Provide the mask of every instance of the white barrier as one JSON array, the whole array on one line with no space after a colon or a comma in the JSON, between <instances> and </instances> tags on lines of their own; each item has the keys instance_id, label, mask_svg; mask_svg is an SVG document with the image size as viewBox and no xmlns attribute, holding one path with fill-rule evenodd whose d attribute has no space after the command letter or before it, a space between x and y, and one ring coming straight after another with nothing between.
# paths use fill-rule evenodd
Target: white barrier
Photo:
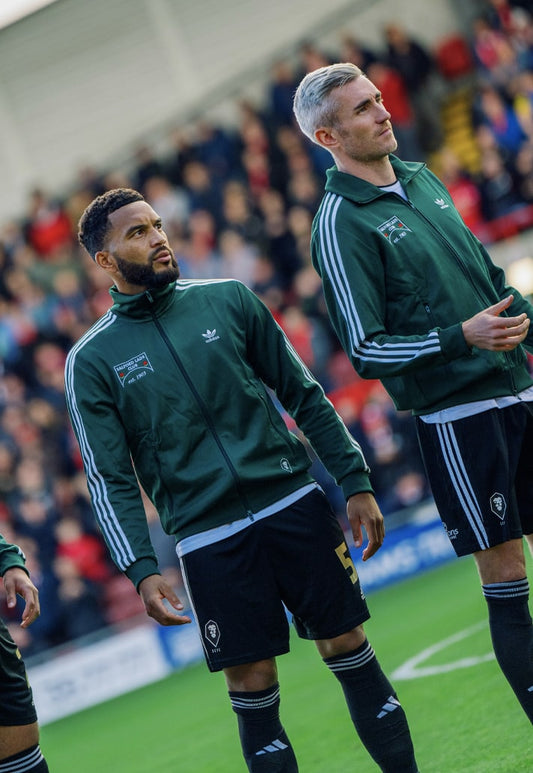
<instances>
[{"instance_id":1,"label":"white barrier","mask_svg":"<svg viewBox=\"0 0 533 773\"><path fill-rule=\"evenodd\" d=\"M43 664L27 668L41 725L51 722L163 678L176 669L202 658L202 648L195 626L159 629L158 625L148 622L131 630L58 656Z\"/></svg>"}]
</instances>

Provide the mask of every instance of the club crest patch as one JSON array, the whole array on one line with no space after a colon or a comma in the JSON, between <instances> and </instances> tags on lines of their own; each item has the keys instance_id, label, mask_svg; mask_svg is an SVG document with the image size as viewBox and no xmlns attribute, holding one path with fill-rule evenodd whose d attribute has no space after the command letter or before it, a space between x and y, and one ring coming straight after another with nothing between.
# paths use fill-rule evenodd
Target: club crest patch
<instances>
[{"instance_id":1,"label":"club crest patch","mask_svg":"<svg viewBox=\"0 0 533 773\"><path fill-rule=\"evenodd\" d=\"M492 512L499 518L503 521L505 517L506 509L506 501L503 495L497 492L495 492L490 499L490 507Z\"/></svg>"},{"instance_id":2,"label":"club crest patch","mask_svg":"<svg viewBox=\"0 0 533 773\"><path fill-rule=\"evenodd\" d=\"M284 457L280 459L280 468L286 472L292 473L292 467L288 459Z\"/></svg>"},{"instance_id":3,"label":"club crest patch","mask_svg":"<svg viewBox=\"0 0 533 773\"><path fill-rule=\"evenodd\" d=\"M204 633L205 638L213 647L217 647L220 639L220 630L218 625L214 620L210 620L205 624Z\"/></svg>"},{"instance_id":4,"label":"club crest patch","mask_svg":"<svg viewBox=\"0 0 533 773\"><path fill-rule=\"evenodd\" d=\"M396 244L409 233L412 233L411 229L407 227L399 217L394 216L378 226L378 231L392 244Z\"/></svg>"},{"instance_id":5,"label":"club crest patch","mask_svg":"<svg viewBox=\"0 0 533 773\"><path fill-rule=\"evenodd\" d=\"M123 387L127 384L131 384L143 378L150 372L154 372L154 368L151 364L149 359L145 352L143 352L126 361L114 366L114 370L118 379Z\"/></svg>"}]
</instances>

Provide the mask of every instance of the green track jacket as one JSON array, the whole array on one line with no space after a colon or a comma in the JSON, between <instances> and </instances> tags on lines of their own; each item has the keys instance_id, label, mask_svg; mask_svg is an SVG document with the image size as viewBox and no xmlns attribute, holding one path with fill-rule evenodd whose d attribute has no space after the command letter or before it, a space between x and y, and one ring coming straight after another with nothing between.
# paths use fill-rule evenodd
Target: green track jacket
<instances>
[{"instance_id":1,"label":"green track jacket","mask_svg":"<svg viewBox=\"0 0 533 773\"><path fill-rule=\"evenodd\" d=\"M178 539L251 515L310 482L310 459L302 442L289 432L265 385L269 386L300 428L346 495L371 490L366 462L356 441L350 436L319 384L314 380L267 309L252 292L236 280L179 281L159 290L128 297L112 288L113 306L73 347L67 359L65 376L67 405L81 451L94 512L115 563L137 586L143 578L159 570L150 540L137 478L157 509L165 531Z\"/></svg>"},{"instance_id":2,"label":"green track jacket","mask_svg":"<svg viewBox=\"0 0 533 773\"><path fill-rule=\"evenodd\" d=\"M28 574L25 564L25 558L21 549L16 545L6 542L3 536L0 535L0 576L3 576L8 569L16 567L21 568Z\"/></svg>"},{"instance_id":3,"label":"green track jacket","mask_svg":"<svg viewBox=\"0 0 533 773\"><path fill-rule=\"evenodd\" d=\"M326 192L313 224L312 260L322 279L327 306L337 334L356 371L363 377L381 379L398 409L411 409L414 414L423 414L468 402L516 393L532 384L523 347L504 353L468 348L460 324L512 292L515 298L506 316L515 316L525 312L533 319L533 307L514 289L506 285L503 271L494 265L484 247L465 226L445 186L423 164L402 162L392 155L391 162L409 200L333 168L327 171ZM533 344L533 324L524 343L530 349Z\"/></svg>"}]
</instances>

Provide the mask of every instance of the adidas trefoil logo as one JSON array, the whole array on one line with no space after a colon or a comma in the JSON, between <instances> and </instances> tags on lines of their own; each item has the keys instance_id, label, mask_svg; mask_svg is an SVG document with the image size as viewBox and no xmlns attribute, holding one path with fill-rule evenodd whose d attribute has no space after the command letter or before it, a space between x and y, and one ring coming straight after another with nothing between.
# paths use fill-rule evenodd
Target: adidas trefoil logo
<instances>
[{"instance_id":1,"label":"adidas trefoil logo","mask_svg":"<svg viewBox=\"0 0 533 773\"><path fill-rule=\"evenodd\" d=\"M207 329L205 333L202 333L202 337L204 338L205 343L210 343L220 339L220 337L217 333L216 328L212 330Z\"/></svg>"},{"instance_id":2,"label":"adidas trefoil logo","mask_svg":"<svg viewBox=\"0 0 533 773\"><path fill-rule=\"evenodd\" d=\"M377 716L378 720L388 715L401 706L401 705L397 698L391 695L388 699L386 703L382 706L380 711Z\"/></svg>"},{"instance_id":3,"label":"adidas trefoil logo","mask_svg":"<svg viewBox=\"0 0 533 773\"><path fill-rule=\"evenodd\" d=\"M445 209L449 207L449 206L445 201L445 200L441 198L438 198L433 201L442 209Z\"/></svg>"},{"instance_id":4,"label":"adidas trefoil logo","mask_svg":"<svg viewBox=\"0 0 533 773\"><path fill-rule=\"evenodd\" d=\"M267 745L262 749L255 753L255 756L263 755L263 754L275 752L282 751L288 748L288 746L278 739L272 741L272 743Z\"/></svg>"}]
</instances>

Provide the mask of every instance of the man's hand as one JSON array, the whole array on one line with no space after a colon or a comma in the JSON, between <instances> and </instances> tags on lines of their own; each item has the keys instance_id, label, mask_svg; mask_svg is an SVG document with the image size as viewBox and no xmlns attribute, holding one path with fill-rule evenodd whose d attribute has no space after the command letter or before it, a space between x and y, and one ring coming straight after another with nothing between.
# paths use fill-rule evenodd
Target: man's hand
<instances>
[{"instance_id":1,"label":"man's hand","mask_svg":"<svg viewBox=\"0 0 533 773\"><path fill-rule=\"evenodd\" d=\"M354 541L356 547L361 547L363 543L362 527L364 527L368 537L368 545L363 551L362 557L364 562L378 551L383 543L385 532L383 516L380 510L373 494L369 492L365 492L353 495L347 500L347 514L352 530Z\"/></svg>"},{"instance_id":2,"label":"man's hand","mask_svg":"<svg viewBox=\"0 0 533 773\"><path fill-rule=\"evenodd\" d=\"M25 606L22 615L21 627L26 628L34 622L40 614L40 607L38 591L26 572L21 567L11 567L4 573L3 578L4 588L6 593L7 605L10 609L16 606L16 595L18 594L25 600Z\"/></svg>"},{"instance_id":3,"label":"man's hand","mask_svg":"<svg viewBox=\"0 0 533 773\"><path fill-rule=\"evenodd\" d=\"M504 317L498 316L513 303L513 294L497 303L483 310L462 324L464 338L469 347L475 346L481 349L496 351L510 351L517 347L526 337L529 329L530 321L525 313L515 317Z\"/></svg>"},{"instance_id":4,"label":"man's hand","mask_svg":"<svg viewBox=\"0 0 533 773\"><path fill-rule=\"evenodd\" d=\"M173 608L180 612L184 609L183 605L180 600L166 580L160 575L150 575L142 580L139 586L139 593L145 607L147 614L163 626L180 625L186 624L191 622L190 617L180 614L176 614L169 610L163 602L165 598Z\"/></svg>"}]
</instances>

